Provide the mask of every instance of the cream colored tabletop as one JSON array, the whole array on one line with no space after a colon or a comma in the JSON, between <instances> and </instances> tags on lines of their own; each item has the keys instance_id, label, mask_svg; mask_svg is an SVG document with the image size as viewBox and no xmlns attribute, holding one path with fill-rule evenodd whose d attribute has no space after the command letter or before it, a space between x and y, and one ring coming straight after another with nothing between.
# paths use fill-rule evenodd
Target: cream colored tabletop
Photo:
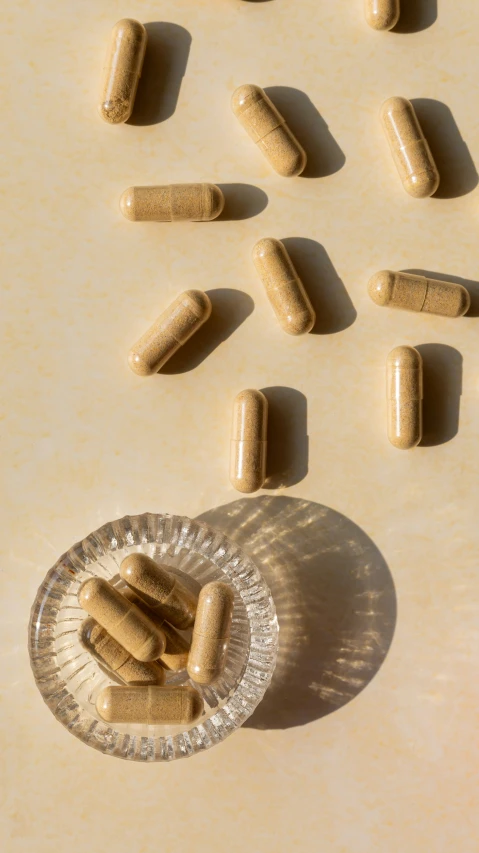
<instances>
[{"instance_id":1,"label":"cream colored tabletop","mask_svg":"<svg viewBox=\"0 0 479 853\"><path fill-rule=\"evenodd\" d=\"M474 161L479 163L478 3L474 0L408 0L399 32L378 34L365 25L361 0L273 0L266 2L187 0L180 2L20 0L5 6L1 33L3 125L2 144L2 466L4 475L1 595L2 848L5 852L182 851L369 853L476 853L478 846L478 525L479 316L456 320L380 309L367 296L368 277L382 268L424 270L467 282L473 297L472 315L479 315L479 189ZM201 517L242 541L266 576L277 604L281 633L279 667L269 694L247 725L223 744L193 759L145 766L103 756L72 737L45 707L30 672L27 650L28 612L43 576L65 549L106 521L145 510ZM107 126L95 111L109 29L125 15L147 23L151 42L133 119L127 125ZM209 291L214 317L161 374L142 380L127 368L128 348L170 301L187 287ZM408 197L401 186L378 122L380 104L393 94L413 98L443 177L438 196L424 201ZM286 179L276 176L232 115L229 101L236 86L251 82L266 88L310 154L306 177ZM251 262L251 246L263 235L285 239L318 311L317 333L294 339L280 331ZM130 223L120 216L118 198L129 185L211 180L223 186L228 203L220 221L203 224ZM247 386L266 390L272 414L268 488L249 498L236 494L227 479L232 398ZM415 451L401 452L389 445L385 430L385 359L398 343L419 346L425 362L425 439Z\"/></svg>"}]
</instances>

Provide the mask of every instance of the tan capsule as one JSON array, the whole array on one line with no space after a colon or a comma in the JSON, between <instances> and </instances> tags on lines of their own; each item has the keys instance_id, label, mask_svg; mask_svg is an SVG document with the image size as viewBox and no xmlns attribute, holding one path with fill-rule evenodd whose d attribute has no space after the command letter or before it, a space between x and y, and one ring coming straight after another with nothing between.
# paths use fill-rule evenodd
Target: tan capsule
<instances>
[{"instance_id":1,"label":"tan capsule","mask_svg":"<svg viewBox=\"0 0 479 853\"><path fill-rule=\"evenodd\" d=\"M104 69L103 83L100 102L98 109L100 116L106 121L113 124L125 122L132 113L139 80L141 74L147 41L147 33L144 26L138 21L131 19L122 19L115 26L112 31Z\"/></svg>"},{"instance_id":2,"label":"tan capsule","mask_svg":"<svg viewBox=\"0 0 479 853\"><path fill-rule=\"evenodd\" d=\"M230 586L221 582L209 582L200 592L196 617L187 669L190 678L198 683L207 685L212 683L223 673L229 641L233 609L234 593Z\"/></svg>"},{"instance_id":3,"label":"tan capsule","mask_svg":"<svg viewBox=\"0 0 479 853\"><path fill-rule=\"evenodd\" d=\"M157 662L145 662L136 660L91 617L83 621L80 631L80 640L85 649L101 663L123 680L127 684L137 684L162 685L165 680L165 670Z\"/></svg>"},{"instance_id":4,"label":"tan capsule","mask_svg":"<svg viewBox=\"0 0 479 853\"><path fill-rule=\"evenodd\" d=\"M423 198L433 195L438 188L440 179L439 173L413 107L407 99L400 97L392 97L383 104L381 111L381 118L385 132L398 173L405 189L412 197Z\"/></svg>"},{"instance_id":5,"label":"tan capsule","mask_svg":"<svg viewBox=\"0 0 479 853\"><path fill-rule=\"evenodd\" d=\"M298 175L305 169L307 159L306 153L287 125L284 119L265 92L258 86L247 84L236 89L232 97L232 110L250 137L258 146L274 170L283 177L290 177Z\"/></svg>"},{"instance_id":6,"label":"tan capsule","mask_svg":"<svg viewBox=\"0 0 479 853\"><path fill-rule=\"evenodd\" d=\"M149 661L157 659L163 654L165 647L165 638L163 632L138 608L123 597L119 591L102 578L93 577L85 581L80 588L78 598L81 607L101 625L122 646L134 657L141 661Z\"/></svg>"},{"instance_id":7,"label":"tan capsule","mask_svg":"<svg viewBox=\"0 0 479 853\"><path fill-rule=\"evenodd\" d=\"M470 307L470 295L466 288L459 284L430 279L420 275L384 270L374 275L370 280L368 286L368 291L371 298L377 305L456 318L464 315Z\"/></svg>"},{"instance_id":8,"label":"tan capsule","mask_svg":"<svg viewBox=\"0 0 479 853\"><path fill-rule=\"evenodd\" d=\"M101 691L96 702L96 708L99 715L106 723L134 723L152 725L186 725L196 721L203 711L203 700L197 691L190 686L170 687L145 686L127 687L116 687L108 686Z\"/></svg>"},{"instance_id":9,"label":"tan capsule","mask_svg":"<svg viewBox=\"0 0 479 853\"><path fill-rule=\"evenodd\" d=\"M132 371L141 376L147 376L156 373L186 342L210 317L212 308L210 300L206 293L198 290L189 290L182 293L160 316L135 344L129 353L128 362Z\"/></svg>"},{"instance_id":10,"label":"tan capsule","mask_svg":"<svg viewBox=\"0 0 479 853\"><path fill-rule=\"evenodd\" d=\"M365 15L367 23L374 29L383 31L392 29L397 24L400 14L400 0L365 0Z\"/></svg>"},{"instance_id":11,"label":"tan capsule","mask_svg":"<svg viewBox=\"0 0 479 853\"><path fill-rule=\"evenodd\" d=\"M233 407L233 415L230 460L230 480L235 489L243 493L253 493L262 487L266 477L268 404L266 398L262 392L252 389L248 389L241 392L236 396Z\"/></svg>"},{"instance_id":12,"label":"tan capsule","mask_svg":"<svg viewBox=\"0 0 479 853\"><path fill-rule=\"evenodd\" d=\"M181 629L186 629L194 623L197 604L197 598L176 578L152 559L143 553L134 553L127 556L120 565L120 576L148 605L153 612L157 612L175 627Z\"/></svg>"},{"instance_id":13,"label":"tan capsule","mask_svg":"<svg viewBox=\"0 0 479 853\"><path fill-rule=\"evenodd\" d=\"M132 221L149 221L164 222L187 221L211 221L218 217L223 210L225 201L223 193L218 186L207 183L192 183L155 186L147 186L131 187L124 191L120 199L120 210L125 217Z\"/></svg>"},{"instance_id":14,"label":"tan capsule","mask_svg":"<svg viewBox=\"0 0 479 853\"><path fill-rule=\"evenodd\" d=\"M128 600L132 601L161 628L165 636L166 642L165 650L160 659L163 666L168 670L177 672L186 668L190 645L183 636L176 631L164 618L159 612L151 609L146 602L141 599L131 588L123 588L122 593ZM155 602L151 602L155 606Z\"/></svg>"},{"instance_id":15,"label":"tan capsule","mask_svg":"<svg viewBox=\"0 0 479 853\"><path fill-rule=\"evenodd\" d=\"M389 441L398 449L409 449L414 447L421 441L422 435L423 365L421 355L415 348L408 346L399 346L390 352L387 359L388 434Z\"/></svg>"},{"instance_id":16,"label":"tan capsule","mask_svg":"<svg viewBox=\"0 0 479 853\"><path fill-rule=\"evenodd\" d=\"M278 321L283 331L295 336L307 333L313 328L316 320L316 315L303 285L282 242L272 238L263 238L254 245L253 252L253 261Z\"/></svg>"}]
</instances>

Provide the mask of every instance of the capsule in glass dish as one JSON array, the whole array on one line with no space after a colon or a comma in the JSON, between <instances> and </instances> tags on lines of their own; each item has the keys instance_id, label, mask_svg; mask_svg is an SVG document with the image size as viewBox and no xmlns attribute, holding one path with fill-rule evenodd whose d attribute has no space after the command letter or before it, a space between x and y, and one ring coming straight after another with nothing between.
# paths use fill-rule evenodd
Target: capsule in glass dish
<instances>
[{"instance_id":1,"label":"capsule in glass dish","mask_svg":"<svg viewBox=\"0 0 479 853\"><path fill-rule=\"evenodd\" d=\"M103 689L98 696L96 704L97 711L102 720L111 723L132 723L152 725L186 725L196 721L203 711L203 700L197 691L191 686L167 687L148 686L122 687L109 686Z\"/></svg>"},{"instance_id":2,"label":"capsule in glass dish","mask_svg":"<svg viewBox=\"0 0 479 853\"><path fill-rule=\"evenodd\" d=\"M120 576L148 605L150 609L159 613L176 628L183 629L190 627L194 623L197 604L197 598L171 573L145 554L139 552L128 555L122 562L120 566Z\"/></svg>"},{"instance_id":3,"label":"capsule in glass dish","mask_svg":"<svg viewBox=\"0 0 479 853\"><path fill-rule=\"evenodd\" d=\"M162 685L165 680L165 671L162 666L153 661L147 662L135 660L108 632L91 617L82 622L80 630L80 640L83 646L90 654L127 684L139 684Z\"/></svg>"},{"instance_id":4,"label":"capsule in glass dish","mask_svg":"<svg viewBox=\"0 0 479 853\"><path fill-rule=\"evenodd\" d=\"M234 595L232 588L223 582L210 582L203 587L200 593L187 669L190 678L195 682L206 685L211 684L219 678L224 669L229 642L233 609Z\"/></svg>"}]
</instances>

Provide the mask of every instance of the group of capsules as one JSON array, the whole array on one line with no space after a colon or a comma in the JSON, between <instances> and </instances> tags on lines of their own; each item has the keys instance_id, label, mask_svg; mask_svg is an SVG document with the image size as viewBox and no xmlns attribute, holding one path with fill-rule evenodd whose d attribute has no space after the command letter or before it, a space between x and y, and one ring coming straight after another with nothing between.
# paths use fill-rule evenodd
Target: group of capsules
<instances>
[{"instance_id":1,"label":"group of capsules","mask_svg":"<svg viewBox=\"0 0 479 853\"><path fill-rule=\"evenodd\" d=\"M407 193L416 199L431 196L438 188L440 176L412 104L404 98L392 97L382 105L380 116L398 174ZM180 294L131 348L128 361L132 371L141 376L154 375L210 317L212 308L208 295L201 290L189 290ZM270 99L260 87L248 84L235 89L232 100L233 113L279 175L289 177L299 175L306 166L306 153ZM120 197L120 210L127 219L134 221L210 221L220 216L224 206L224 195L217 185L205 183L129 187ZM310 332L316 322L315 312L304 286L282 242L272 238L263 238L254 245L252 253L255 267L282 330L288 334L299 335ZM147 35L143 24L124 18L113 29L107 58L99 112L103 119L114 124L126 121L132 113L146 47ZM268 402L259 390L246 389L234 400L229 479L237 490L246 493L254 492L264 484L266 472ZM451 317L461 317L470 307L470 293L461 285L388 270L374 274L368 285L369 296L378 305ZM388 437L395 447L405 449L415 447L422 438L422 360L418 351L410 347L398 347L390 353L387 363L388 417ZM391 29L399 18L399 0L365 0L366 20L376 29Z\"/></svg>"},{"instance_id":2,"label":"group of capsules","mask_svg":"<svg viewBox=\"0 0 479 853\"><path fill-rule=\"evenodd\" d=\"M98 714L105 722L176 725L192 723L202 715L203 701L199 691L189 685L180 686L164 685L167 672L186 671L192 681L203 686L215 683L224 671L229 641L234 604L233 589L227 583L216 581L205 584L197 597L171 572L140 551L128 556L120 564L120 576L125 585L121 590L103 578L92 577L83 582L78 593L79 605L90 615L81 625L79 636L82 645L110 675L126 686L108 686L99 693L96 704ZM192 629L191 643L182 632Z\"/></svg>"}]
</instances>

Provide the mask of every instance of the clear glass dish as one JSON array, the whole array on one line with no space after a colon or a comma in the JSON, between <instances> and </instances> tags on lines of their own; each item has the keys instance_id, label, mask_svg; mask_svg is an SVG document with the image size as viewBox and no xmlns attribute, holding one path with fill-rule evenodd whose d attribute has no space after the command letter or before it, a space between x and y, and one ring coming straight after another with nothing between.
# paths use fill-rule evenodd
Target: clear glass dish
<instances>
[{"instance_id":1,"label":"clear glass dish","mask_svg":"<svg viewBox=\"0 0 479 853\"><path fill-rule=\"evenodd\" d=\"M57 719L75 736L103 753L135 761L166 761L193 755L219 743L241 726L257 707L270 683L275 666L278 642L278 628L275 607L269 590L259 571L242 549L221 533L201 522L178 516L147 513L120 519L104 525L68 550L49 571L39 589L32 608L29 629L29 653L35 680L44 700ZM215 579L231 583L235 593L231 639L224 675L212 687L195 686L204 698L203 716L191 727L120 724L110 725L101 720L94 706L101 688L116 682L79 643L78 630L86 614L78 605L77 595L80 584L89 576L101 576L120 585L119 566L125 555L139 550L169 566L188 584L202 585ZM184 672L167 674L167 683L191 683Z\"/></svg>"}]
</instances>

